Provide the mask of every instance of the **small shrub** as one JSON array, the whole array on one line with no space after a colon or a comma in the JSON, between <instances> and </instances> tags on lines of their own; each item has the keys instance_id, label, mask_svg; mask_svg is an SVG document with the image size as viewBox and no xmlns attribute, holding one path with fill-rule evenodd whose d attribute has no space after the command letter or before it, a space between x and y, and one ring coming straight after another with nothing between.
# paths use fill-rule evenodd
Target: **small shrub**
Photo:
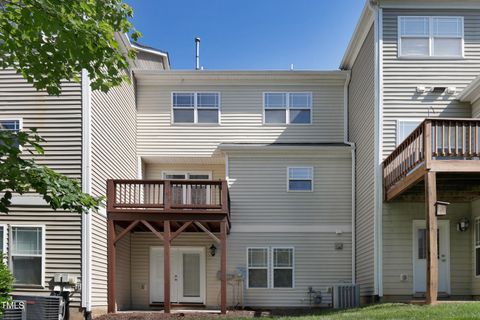
<instances>
[{"instance_id":1,"label":"small shrub","mask_svg":"<svg viewBox=\"0 0 480 320\"><path fill-rule=\"evenodd\" d=\"M13 289L13 286L14 278L12 274L8 268L5 263L4 257L0 255L0 258L3 258L1 262L0 263L0 314L3 314L4 306L7 303L11 301L11 297L10 293Z\"/></svg>"}]
</instances>

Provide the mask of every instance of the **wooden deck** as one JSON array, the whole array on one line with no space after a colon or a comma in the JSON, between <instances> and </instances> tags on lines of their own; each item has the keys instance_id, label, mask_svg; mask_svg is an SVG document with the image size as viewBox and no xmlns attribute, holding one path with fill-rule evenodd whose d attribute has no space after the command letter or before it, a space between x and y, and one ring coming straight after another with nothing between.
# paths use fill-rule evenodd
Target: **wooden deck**
<instances>
[{"instance_id":1,"label":"wooden deck","mask_svg":"<svg viewBox=\"0 0 480 320\"><path fill-rule=\"evenodd\" d=\"M221 279L220 309L222 314L226 314L227 284L226 266L227 248L227 235L230 229L230 201L227 180L107 180L107 225L108 277L108 313L116 313L116 292L115 288L116 260L116 243L130 232L139 231L150 231L156 236L164 248L164 313L171 313L170 287L171 257L170 250L172 241L183 232L204 232L220 246L220 261ZM117 235L117 227L121 227L120 231Z\"/></svg>"},{"instance_id":2,"label":"wooden deck","mask_svg":"<svg viewBox=\"0 0 480 320\"><path fill-rule=\"evenodd\" d=\"M439 173L480 173L480 119L459 119L429 118L424 121L383 161L384 195L386 201L390 201L398 197L424 179L425 173L429 171Z\"/></svg>"}]
</instances>

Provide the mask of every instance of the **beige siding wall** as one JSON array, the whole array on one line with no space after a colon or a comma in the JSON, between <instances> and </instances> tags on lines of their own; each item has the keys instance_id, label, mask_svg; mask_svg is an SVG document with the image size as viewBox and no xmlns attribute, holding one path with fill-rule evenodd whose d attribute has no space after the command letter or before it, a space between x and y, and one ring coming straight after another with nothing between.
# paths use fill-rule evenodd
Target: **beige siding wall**
<instances>
[{"instance_id":1,"label":"beige siding wall","mask_svg":"<svg viewBox=\"0 0 480 320\"><path fill-rule=\"evenodd\" d=\"M420 9L410 10L384 9L383 14L384 19L383 30L383 112L384 116L383 127L383 156L386 157L396 147L396 134L397 126L396 121L400 119L434 117L461 117L468 118L472 115L470 105L456 100L456 95L437 95L432 93L416 94L416 86L452 86L457 88L458 93L480 74L480 36L477 31L480 26L480 10L424 10ZM465 23L465 59L451 60L425 59L398 59L397 54L397 18L402 15L436 15L463 16Z\"/></svg>"},{"instance_id":2,"label":"beige siding wall","mask_svg":"<svg viewBox=\"0 0 480 320\"><path fill-rule=\"evenodd\" d=\"M475 245L474 247L475 242L475 238L474 234L475 230L475 218L480 217L480 199L475 201L474 200L471 204L472 216L471 222L471 226L470 231L471 229L472 249L472 262L473 260L472 267L472 294L477 296L480 295L480 278L475 275L476 274L475 265Z\"/></svg>"},{"instance_id":3,"label":"beige siding wall","mask_svg":"<svg viewBox=\"0 0 480 320\"><path fill-rule=\"evenodd\" d=\"M267 232L244 233L232 232L228 238L228 257L227 261L229 273L241 274L245 275L246 269L246 253L248 247L264 247L283 246L294 247L295 253L294 261L295 267L294 278L295 288L289 289L243 289L244 306L279 306L283 307L296 306L309 306L308 286L313 286L314 289L322 292L323 303L331 303L331 298L327 291L327 287L340 282L347 282L351 280L351 233L347 232L337 236L333 230L329 232L302 233L280 232L275 233ZM146 309L149 305L149 286L150 282L149 251L151 246L162 246L161 242L153 234L139 232L132 235L132 264L132 309ZM212 258L208 253L208 247L212 244L212 240L206 235L201 233L184 233L174 241L173 246L202 246L207 250L206 269L206 305L210 307L219 307L220 281L216 278L220 267L219 254ZM231 281L228 287L228 297L229 305L239 303L238 295L245 284ZM344 243L344 250L335 250L335 243ZM232 296L235 289L235 297Z\"/></svg>"},{"instance_id":4,"label":"beige siding wall","mask_svg":"<svg viewBox=\"0 0 480 320\"><path fill-rule=\"evenodd\" d=\"M220 143L243 142L247 143L300 142L343 142L343 95L345 75L340 72L327 76L314 73L305 75L293 73L289 76L278 73L257 73L253 75L239 75L234 72L229 73L187 72L163 72L149 75L139 75L138 90L138 151L140 156L212 156ZM313 125L263 125L263 95L264 91L313 92ZM171 125L172 117L171 95L172 91L210 91L219 92L221 97L221 125Z\"/></svg>"},{"instance_id":5,"label":"beige siding wall","mask_svg":"<svg viewBox=\"0 0 480 320\"><path fill-rule=\"evenodd\" d=\"M351 152L345 147L343 151L323 151L311 152L307 151L273 152L274 153L246 151L229 153L229 178L231 202L231 217L233 229L240 224L291 225L346 225L351 228L351 207ZM314 192L287 192L287 167L304 166L313 167L314 177Z\"/></svg>"},{"instance_id":6,"label":"beige siding wall","mask_svg":"<svg viewBox=\"0 0 480 320\"><path fill-rule=\"evenodd\" d=\"M424 203L391 203L384 204L383 227L383 279L385 296L412 295L413 291L413 226L413 220L424 220ZM471 295L472 277L472 232L457 232L456 224L460 218L468 217L471 211L470 203L456 203L449 206L446 219L450 221L450 255L451 295ZM400 274L407 275L407 281L401 281Z\"/></svg>"},{"instance_id":7,"label":"beige siding wall","mask_svg":"<svg viewBox=\"0 0 480 320\"><path fill-rule=\"evenodd\" d=\"M352 68L349 90L349 141L356 143L356 265L356 281L361 287L362 295L374 295L374 199L374 156L375 152L374 127L375 116L374 71L374 33L372 27L360 51L356 61Z\"/></svg>"},{"instance_id":8,"label":"beige siding wall","mask_svg":"<svg viewBox=\"0 0 480 320\"><path fill-rule=\"evenodd\" d=\"M124 82L121 86L113 88L107 93L96 91L91 92L91 162L92 184L92 194L96 196L106 196L106 180L114 178L131 179L137 178L136 131L136 111L134 85ZM107 305L107 294L106 290L107 280L106 239L106 218L102 213L94 214L92 220L92 307L103 307Z\"/></svg>"},{"instance_id":9,"label":"beige siding wall","mask_svg":"<svg viewBox=\"0 0 480 320\"><path fill-rule=\"evenodd\" d=\"M66 83L62 84L63 93L58 97L53 97L44 92L38 92L21 77L11 70L0 70L0 118L23 118L23 129L37 128L39 133L46 141L43 145L45 149L45 155L36 157L37 163L48 166L57 171L75 178L81 179L82 122L81 97L81 85L76 83ZM45 225L45 234L46 251L44 289L31 288L22 290L15 290L15 293L28 294L40 294L49 295L52 289L50 282L57 272L71 273L77 277L81 277L81 216L75 213L68 213L61 211L54 212L45 206L41 205L15 206L8 215L0 215L0 223L7 225L25 224L32 225ZM73 295L72 307L77 308L81 305L80 293L76 291Z\"/></svg>"},{"instance_id":10,"label":"beige siding wall","mask_svg":"<svg viewBox=\"0 0 480 320\"><path fill-rule=\"evenodd\" d=\"M475 118L480 118L480 100L477 100L472 106L472 117Z\"/></svg>"},{"instance_id":11,"label":"beige siding wall","mask_svg":"<svg viewBox=\"0 0 480 320\"><path fill-rule=\"evenodd\" d=\"M163 57L160 56L155 54L147 53L142 51L138 51L137 54L135 64L136 62L136 68L141 69L145 69L154 70L156 69L161 70L165 70L164 66Z\"/></svg>"}]
</instances>

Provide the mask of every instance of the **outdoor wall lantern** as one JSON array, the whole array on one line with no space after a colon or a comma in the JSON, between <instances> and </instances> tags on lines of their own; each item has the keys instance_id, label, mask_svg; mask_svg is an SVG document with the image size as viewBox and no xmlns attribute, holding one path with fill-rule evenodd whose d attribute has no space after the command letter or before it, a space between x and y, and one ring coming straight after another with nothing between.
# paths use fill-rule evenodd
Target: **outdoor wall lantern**
<instances>
[{"instance_id":1,"label":"outdoor wall lantern","mask_svg":"<svg viewBox=\"0 0 480 320\"><path fill-rule=\"evenodd\" d=\"M213 257L216 255L217 248L213 243L209 248L210 255Z\"/></svg>"},{"instance_id":2,"label":"outdoor wall lantern","mask_svg":"<svg viewBox=\"0 0 480 320\"><path fill-rule=\"evenodd\" d=\"M461 232L464 232L468 230L469 224L469 220L466 218L461 218L457 224L457 230Z\"/></svg>"},{"instance_id":3,"label":"outdoor wall lantern","mask_svg":"<svg viewBox=\"0 0 480 320\"><path fill-rule=\"evenodd\" d=\"M437 201L435 204L436 212L436 216L446 216L447 212L447 206L451 203L442 201Z\"/></svg>"}]
</instances>

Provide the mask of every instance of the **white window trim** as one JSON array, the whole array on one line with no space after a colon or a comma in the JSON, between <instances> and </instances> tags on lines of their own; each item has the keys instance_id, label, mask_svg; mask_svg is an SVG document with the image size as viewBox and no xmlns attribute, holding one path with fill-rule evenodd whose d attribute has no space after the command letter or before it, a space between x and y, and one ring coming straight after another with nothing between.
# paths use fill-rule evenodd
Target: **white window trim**
<instances>
[{"instance_id":1,"label":"white window trim","mask_svg":"<svg viewBox=\"0 0 480 320\"><path fill-rule=\"evenodd\" d=\"M314 186L315 176L314 167L312 166L295 166L293 167L287 167L286 182L287 192L298 193L310 193L314 192ZM311 189L309 190L290 190L289 185L290 179L289 175L290 169L310 169L312 174L311 185ZM291 179L294 180L300 180L298 179Z\"/></svg>"},{"instance_id":2,"label":"white window trim","mask_svg":"<svg viewBox=\"0 0 480 320\"><path fill-rule=\"evenodd\" d=\"M9 232L9 243L10 247L8 251L9 253L8 258L9 256L9 268L13 273L13 256L11 248L13 234L12 230L17 227L22 228L41 228L42 232L42 252L41 259L42 257L41 268L41 284L15 284L14 282L14 287L38 287L45 288L45 265L46 261L45 256L45 241L46 237L45 230L45 225L29 225L16 224L10 225ZM27 256L32 256L31 254ZM21 256L23 255L18 255Z\"/></svg>"},{"instance_id":3,"label":"white window trim","mask_svg":"<svg viewBox=\"0 0 480 320\"><path fill-rule=\"evenodd\" d=\"M257 290L268 289L271 287L270 280L270 248L268 247L247 247L246 250L246 288L249 289ZM257 269L262 270L267 269L267 286L265 287L250 287L249 284L249 270L252 269ZM266 250L267 252L267 266L265 267L249 267L249 251L252 249L259 249Z\"/></svg>"},{"instance_id":4,"label":"white window trim","mask_svg":"<svg viewBox=\"0 0 480 320\"><path fill-rule=\"evenodd\" d=\"M421 59L444 60L465 59L465 31L464 16L397 16L397 57L403 59L408 59L417 60ZM451 18L460 19L462 25L461 32L461 49L462 53L458 56L437 56L433 55L433 39L438 36L433 36L433 22L434 18ZM401 19L406 17L425 18L429 19L429 56L418 55L412 56L406 55L402 55L402 46L401 23ZM427 38L426 36L422 37L408 36L403 37L423 38Z\"/></svg>"},{"instance_id":5,"label":"white window trim","mask_svg":"<svg viewBox=\"0 0 480 320\"><path fill-rule=\"evenodd\" d=\"M480 217L476 217L474 220L474 226L473 230L474 234L473 238L474 256L474 268L475 278L480 278L480 274L477 274L477 249L480 248L480 244L477 245L477 240L476 238L477 234L476 230L477 226L477 224L480 224Z\"/></svg>"},{"instance_id":6,"label":"white window trim","mask_svg":"<svg viewBox=\"0 0 480 320\"><path fill-rule=\"evenodd\" d=\"M192 125L199 126L216 126L221 125L221 93L213 91L171 91L171 125L186 126ZM198 123L198 118L197 95L200 93L209 93L218 95L218 123ZM194 94L194 104L193 108L194 112L194 122L175 122L174 115L174 111L173 98L174 94ZM185 109L187 110L192 108L187 108L176 108L179 109ZM210 108L212 110L215 108Z\"/></svg>"},{"instance_id":7,"label":"white window trim","mask_svg":"<svg viewBox=\"0 0 480 320\"><path fill-rule=\"evenodd\" d=\"M400 118L396 120L396 138L395 136L396 146L397 146L404 141L402 140L400 140L400 124L406 122L410 122L414 123L419 122L419 124L425 120L425 118Z\"/></svg>"},{"instance_id":8,"label":"white window trim","mask_svg":"<svg viewBox=\"0 0 480 320\"><path fill-rule=\"evenodd\" d=\"M263 125L272 126L292 125L295 126L308 126L313 124L313 96L312 92L283 92L269 91L267 92L263 92L262 96L263 100L262 104L263 106L262 117L262 121ZM266 123L266 117L265 112L267 109L265 103L266 99L266 95L272 93L279 93L286 94L286 108L270 108L267 110L285 110L286 114L286 123ZM290 108L290 94L309 94L310 102L310 108ZM307 123L290 123L290 110L306 110L310 110L310 121Z\"/></svg>"},{"instance_id":9,"label":"white window trim","mask_svg":"<svg viewBox=\"0 0 480 320\"><path fill-rule=\"evenodd\" d=\"M0 117L0 121L19 121L19 130L21 131L23 128L23 118L15 117Z\"/></svg>"},{"instance_id":10,"label":"white window trim","mask_svg":"<svg viewBox=\"0 0 480 320\"><path fill-rule=\"evenodd\" d=\"M270 254L271 260L271 288L274 289L294 289L295 287L295 248L291 246L273 246L275 247L271 247L271 256ZM274 260L274 250L277 249L287 249L292 250L292 267L275 267ZM283 269L292 270L292 287L275 287L274 278L274 270L277 269Z\"/></svg>"},{"instance_id":11,"label":"white window trim","mask_svg":"<svg viewBox=\"0 0 480 320\"><path fill-rule=\"evenodd\" d=\"M7 244L7 239L8 241L7 234L8 230L6 224L0 224L0 228L4 229L3 230L3 246L2 248L4 257L4 261L6 264L8 259Z\"/></svg>"}]
</instances>

